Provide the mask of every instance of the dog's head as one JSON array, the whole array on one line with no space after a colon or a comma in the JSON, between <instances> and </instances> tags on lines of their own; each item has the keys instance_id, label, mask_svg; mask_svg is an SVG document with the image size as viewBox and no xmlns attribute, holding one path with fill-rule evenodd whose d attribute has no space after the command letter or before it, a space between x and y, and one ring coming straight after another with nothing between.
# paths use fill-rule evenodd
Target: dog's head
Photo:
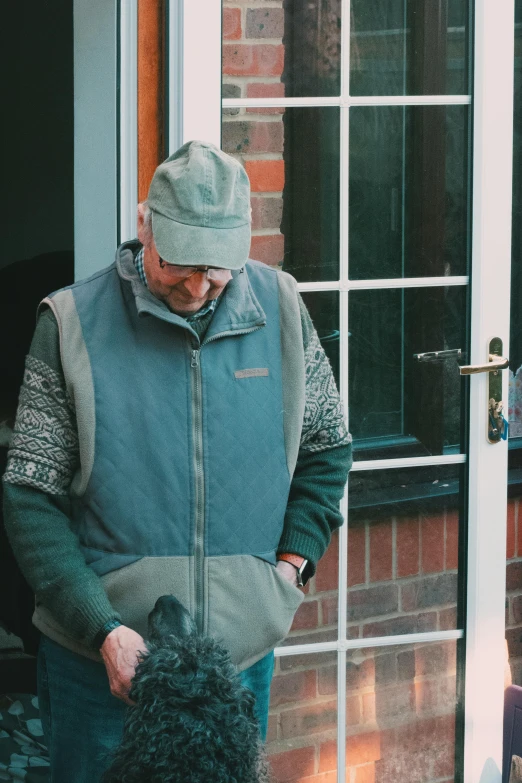
<instances>
[{"instance_id":1,"label":"dog's head","mask_svg":"<svg viewBox=\"0 0 522 783\"><path fill-rule=\"evenodd\" d=\"M269 781L259 735L259 728L254 715L254 695L243 687L227 651L213 639L198 634L194 622L184 607L172 596L161 596L149 616L149 649L138 665L129 696L137 704L128 711L122 744L117 751L104 783L243 783L260 783Z\"/></svg>"},{"instance_id":2,"label":"dog's head","mask_svg":"<svg viewBox=\"0 0 522 783\"><path fill-rule=\"evenodd\" d=\"M164 641L170 636L174 636L180 638L186 637L196 633L196 626L190 614L180 602L172 595L164 595L157 599L156 603L148 618L148 634L151 642L160 643Z\"/></svg>"}]
</instances>

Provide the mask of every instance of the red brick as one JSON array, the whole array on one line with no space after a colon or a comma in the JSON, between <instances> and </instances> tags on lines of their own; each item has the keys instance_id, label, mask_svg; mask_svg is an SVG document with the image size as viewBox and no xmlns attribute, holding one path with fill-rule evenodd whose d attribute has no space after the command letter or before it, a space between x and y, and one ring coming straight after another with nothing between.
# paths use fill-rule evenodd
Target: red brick
<instances>
[{"instance_id":1,"label":"red brick","mask_svg":"<svg viewBox=\"0 0 522 783\"><path fill-rule=\"evenodd\" d=\"M373 616L384 615L398 611L398 589L396 585L392 585L370 587L363 589L349 590L347 599L348 605L348 620L352 622L358 620L364 620Z\"/></svg>"},{"instance_id":2,"label":"red brick","mask_svg":"<svg viewBox=\"0 0 522 783\"><path fill-rule=\"evenodd\" d=\"M397 664L397 657L396 652L377 651L374 659L375 673L375 683L379 686L389 685L396 682L398 673Z\"/></svg>"},{"instance_id":3,"label":"red brick","mask_svg":"<svg viewBox=\"0 0 522 783\"><path fill-rule=\"evenodd\" d=\"M275 229L279 231L281 223L283 206L283 200L279 197L252 197L251 201L252 211L252 229L255 230L269 228Z\"/></svg>"},{"instance_id":4,"label":"red brick","mask_svg":"<svg viewBox=\"0 0 522 783\"><path fill-rule=\"evenodd\" d=\"M348 585L352 586L365 583L366 579L366 543L365 526L359 527L351 527L348 532Z\"/></svg>"},{"instance_id":5,"label":"red brick","mask_svg":"<svg viewBox=\"0 0 522 783\"><path fill-rule=\"evenodd\" d=\"M258 44L251 45L241 44L225 44L222 49L223 65L223 71L224 75L243 76L281 76L284 65L284 45Z\"/></svg>"},{"instance_id":6,"label":"red brick","mask_svg":"<svg viewBox=\"0 0 522 783\"><path fill-rule=\"evenodd\" d=\"M230 154L278 153L283 151L283 123L279 121L272 122L254 121L229 121L222 124L222 150Z\"/></svg>"},{"instance_id":7,"label":"red brick","mask_svg":"<svg viewBox=\"0 0 522 783\"><path fill-rule=\"evenodd\" d=\"M377 721L380 722L388 718L400 716L403 720L409 711L413 712L415 708L415 687L413 683L407 683L403 684L387 686L376 690L376 709Z\"/></svg>"},{"instance_id":8,"label":"red brick","mask_svg":"<svg viewBox=\"0 0 522 783\"><path fill-rule=\"evenodd\" d=\"M380 523L370 525L370 582L376 582L388 580L392 578L392 549L393 545L392 538L393 533L391 520Z\"/></svg>"},{"instance_id":9,"label":"red brick","mask_svg":"<svg viewBox=\"0 0 522 783\"><path fill-rule=\"evenodd\" d=\"M275 39L282 39L284 34L284 12L283 8L263 8L253 9L247 9L246 32L246 37L258 39L268 38Z\"/></svg>"},{"instance_id":10,"label":"red brick","mask_svg":"<svg viewBox=\"0 0 522 783\"><path fill-rule=\"evenodd\" d=\"M417 714L420 714L435 711L439 705L439 690L437 680L431 679L420 681L415 683L415 688L416 708Z\"/></svg>"},{"instance_id":11,"label":"red brick","mask_svg":"<svg viewBox=\"0 0 522 783\"><path fill-rule=\"evenodd\" d=\"M337 783L337 771L331 771L333 772L322 773L308 777L299 779L298 783Z\"/></svg>"},{"instance_id":12,"label":"red brick","mask_svg":"<svg viewBox=\"0 0 522 783\"><path fill-rule=\"evenodd\" d=\"M507 514L507 529L506 552L506 558L510 559L515 557L515 541L516 537L515 518L515 511L516 509L514 501L508 501Z\"/></svg>"},{"instance_id":13,"label":"red brick","mask_svg":"<svg viewBox=\"0 0 522 783\"><path fill-rule=\"evenodd\" d=\"M347 764L351 766L357 766L379 760L381 756L381 738L379 732L370 732L347 737L346 756Z\"/></svg>"},{"instance_id":14,"label":"red brick","mask_svg":"<svg viewBox=\"0 0 522 783\"><path fill-rule=\"evenodd\" d=\"M458 555L459 533L459 517L458 512L448 511L446 517L446 542L445 565L446 570L456 570L458 567Z\"/></svg>"},{"instance_id":15,"label":"red brick","mask_svg":"<svg viewBox=\"0 0 522 783\"><path fill-rule=\"evenodd\" d=\"M235 40L241 38L241 12L239 8L224 8L223 13L223 40Z\"/></svg>"},{"instance_id":16,"label":"red brick","mask_svg":"<svg viewBox=\"0 0 522 783\"><path fill-rule=\"evenodd\" d=\"M337 666L329 666L327 667L322 667L318 672L318 694L323 696L330 695L337 695Z\"/></svg>"},{"instance_id":17,"label":"red brick","mask_svg":"<svg viewBox=\"0 0 522 783\"><path fill-rule=\"evenodd\" d=\"M416 648L415 653L415 672L417 676L438 675L444 675L455 671L456 663L456 646L454 642L424 645Z\"/></svg>"},{"instance_id":18,"label":"red brick","mask_svg":"<svg viewBox=\"0 0 522 783\"><path fill-rule=\"evenodd\" d=\"M278 714L270 714L268 720L268 727L267 732L266 743L268 744L277 740Z\"/></svg>"},{"instance_id":19,"label":"red brick","mask_svg":"<svg viewBox=\"0 0 522 783\"><path fill-rule=\"evenodd\" d=\"M375 662L373 658L367 658L359 664L351 661L347 661L346 668L346 682L347 690L360 690L373 686L375 682Z\"/></svg>"},{"instance_id":20,"label":"red brick","mask_svg":"<svg viewBox=\"0 0 522 783\"><path fill-rule=\"evenodd\" d=\"M522 596L516 596L512 598L512 603L513 619L516 624L522 624ZM521 633L522 635L522 628Z\"/></svg>"},{"instance_id":21,"label":"red brick","mask_svg":"<svg viewBox=\"0 0 522 783\"><path fill-rule=\"evenodd\" d=\"M269 265L276 266L280 264L284 255L284 237L278 233L278 235L258 236L253 236L251 240L250 257L256 260L261 261Z\"/></svg>"},{"instance_id":22,"label":"red brick","mask_svg":"<svg viewBox=\"0 0 522 783\"><path fill-rule=\"evenodd\" d=\"M346 704L346 722L348 726L353 726L359 724L361 721L361 702L358 696L348 697Z\"/></svg>"},{"instance_id":23,"label":"red brick","mask_svg":"<svg viewBox=\"0 0 522 783\"><path fill-rule=\"evenodd\" d=\"M402 604L402 609L407 612L437 606L442 606L448 604L456 603L457 599L457 574L449 573L445 573L437 576L424 578L401 586Z\"/></svg>"},{"instance_id":24,"label":"red brick","mask_svg":"<svg viewBox=\"0 0 522 783\"><path fill-rule=\"evenodd\" d=\"M320 747L319 762L319 772L323 772L337 769L337 742L334 740L322 742Z\"/></svg>"},{"instance_id":25,"label":"red brick","mask_svg":"<svg viewBox=\"0 0 522 783\"><path fill-rule=\"evenodd\" d=\"M275 780L279 783L286 783L292 781L296 781L303 776L313 774L315 770L315 747L304 747L283 752L270 756L270 764L274 774Z\"/></svg>"},{"instance_id":26,"label":"red brick","mask_svg":"<svg viewBox=\"0 0 522 783\"><path fill-rule=\"evenodd\" d=\"M379 622L367 623L363 625L362 633L364 638L422 632L433 631L437 630L437 612L426 612L413 615L404 615Z\"/></svg>"},{"instance_id":27,"label":"red brick","mask_svg":"<svg viewBox=\"0 0 522 783\"><path fill-rule=\"evenodd\" d=\"M439 626L440 630L455 630L457 626L457 612L456 607L452 608L446 609L439 612Z\"/></svg>"},{"instance_id":28,"label":"red brick","mask_svg":"<svg viewBox=\"0 0 522 783\"><path fill-rule=\"evenodd\" d=\"M355 774L354 783L375 783L376 780L375 775L375 767L373 763L361 766L355 768Z\"/></svg>"},{"instance_id":29,"label":"red brick","mask_svg":"<svg viewBox=\"0 0 522 783\"><path fill-rule=\"evenodd\" d=\"M363 723L371 723L375 722L377 717L376 712L376 694L373 692L369 693L365 693L362 695Z\"/></svg>"},{"instance_id":30,"label":"red brick","mask_svg":"<svg viewBox=\"0 0 522 783\"><path fill-rule=\"evenodd\" d=\"M249 177L252 192L268 192L279 193L283 191L285 177L284 174L284 164L283 160L252 160L245 162L245 169Z\"/></svg>"},{"instance_id":31,"label":"red brick","mask_svg":"<svg viewBox=\"0 0 522 783\"><path fill-rule=\"evenodd\" d=\"M246 98L271 98L275 97L280 98L285 96L285 85L280 82L275 83L251 83L247 85L246 94ZM283 107L254 107L246 109L248 113L263 114L263 115L276 114L283 114L285 110Z\"/></svg>"},{"instance_id":32,"label":"red brick","mask_svg":"<svg viewBox=\"0 0 522 783\"><path fill-rule=\"evenodd\" d=\"M508 564L506 570L506 591L518 591L522 590L522 561L517 561Z\"/></svg>"},{"instance_id":33,"label":"red brick","mask_svg":"<svg viewBox=\"0 0 522 783\"><path fill-rule=\"evenodd\" d=\"M273 678L271 688L270 707L273 708L282 704L295 703L315 698L317 694L317 672L314 668L308 671L294 672L278 675Z\"/></svg>"},{"instance_id":34,"label":"red brick","mask_svg":"<svg viewBox=\"0 0 522 783\"><path fill-rule=\"evenodd\" d=\"M337 663L337 653L333 652L317 652L304 655L286 655L276 659L279 663L280 671L283 672L299 670L315 668L319 669L324 666L332 665ZM312 639L305 643L311 643L316 640L313 636ZM324 641L320 635L318 641ZM297 637L297 639L305 638L308 640L308 637Z\"/></svg>"},{"instance_id":35,"label":"red brick","mask_svg":"<svg viewBox=\"0 0 522 783\"><path fill-rule=\"evenodd\" d=\"M397 578L419 574L419 560L420 546L419 535L420 527L418 518L402 518L397 521L396 541L397 557Z\"/></svg>"},{"instance_id":36,"label":"red brick","mask_svg":"<svg viewBox=\"0 0 522 783\"><path fill-rule=\"evenodd\" d=\"M322 621L324 626L337 625L338 619L338 596L323 599L321 603L322 609Z\"/></svg>"},{"instance_id":37,"label":"red brick","mask_svg":"<svg viewBox=\"0 0 522 783\"><path fill-rule=\"evenodd\" d=\"M318 625L318 601L306 601L301 604L296 613L292 626L292 630L300 630L316 628Z\"/></svg>"},{"instance_id":38,"label":"red brick","mask_svg":"<svg viewBox=\"0 0 522 783\"><path fill-rule=\"evenodd\" d=\"M422 563L423 572L428 573L439 572L444 570L444 519L436 517L425 517L421 519Z\"/></svg>"},{"instance_id":39,"label":"red brick","mask_svg":"<svg viewBox=\"0 0 522 783\"><path fill-rule=\"evenodd\" d=\"M319 733L328 730L337 728L337 701L331 701L330 702L314 704L309 706L300 706L295 709L286 711L281 714L281 735L283 739L287 739L297 737L303 737Z\"/></svg>"},{"instance_id":40,"label":"red brick","mask_svg":"<svg viewBox=\"0 0 522 783\"><path fill-rule=\"evenodd\" d=\"M339 544L337 532L332 538L331 542L324 556L319 562L315 578L316 591L320 592L332 590L336 590L338 586L339 550Z\"/></svg>"},{"instance_id":41,"label":"red brick","mask_svg":"<svg viewBox=\"0 0 522 783\"><path fill-rule=\"evenodd\" d=\"M408 650L404 650L397 653L397 677L399 681L413 681L416 675L415 658L415 652L412 648Z\"/></svg>"}]
</instances>

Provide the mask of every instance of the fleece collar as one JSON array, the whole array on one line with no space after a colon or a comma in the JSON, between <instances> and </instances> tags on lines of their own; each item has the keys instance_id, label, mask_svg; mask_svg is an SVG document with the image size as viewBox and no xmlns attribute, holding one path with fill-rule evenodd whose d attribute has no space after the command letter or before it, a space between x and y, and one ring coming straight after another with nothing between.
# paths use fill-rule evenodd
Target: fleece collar
<instances>
[{"instance_id":1,"label":"fleece collar","mask_svg":"<svg viewBox=\"0 0 522 783\"><path fill-rule=\"evenodd\" d=\"M248 273L249 261L243 269L231 272L233 276L220 298L220 303L213 317L205 337L206 341L223 333L238 332L260 327L266 325L266 316L252 288ZM132 240L121 245L116 252L116 264L119 276L130 284L139 316L151 315L181 327L198 337L186 319L170 311L166 305L155 297L142 283L134 263L134 257L142 245L136 240Z\"/></svg>"}]
</instances>

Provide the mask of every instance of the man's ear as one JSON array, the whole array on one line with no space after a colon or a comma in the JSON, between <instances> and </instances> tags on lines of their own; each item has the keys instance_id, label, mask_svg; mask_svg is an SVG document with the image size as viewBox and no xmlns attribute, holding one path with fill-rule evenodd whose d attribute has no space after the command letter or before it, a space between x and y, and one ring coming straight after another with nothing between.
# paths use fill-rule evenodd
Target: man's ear
<instances>
[{"instance_id":1,"label":"man's ear","mask_svg":"<svg viewBox=\"0 0 522 783\"><path fill-rule=\"evenodd\" d=\"M147 238L147 228L145 224L145 216L146 208L143 203L139 203L137 209L137 230L138 238L141 244L144 245Z\"/></svg>"}]
</instances>

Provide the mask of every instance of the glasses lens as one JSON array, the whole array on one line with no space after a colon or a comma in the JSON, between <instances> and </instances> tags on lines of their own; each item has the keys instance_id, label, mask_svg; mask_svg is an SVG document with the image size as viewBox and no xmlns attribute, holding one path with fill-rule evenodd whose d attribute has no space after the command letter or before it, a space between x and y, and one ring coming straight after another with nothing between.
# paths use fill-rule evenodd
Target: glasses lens
<instances>
[{"instance_id":1,"label":"glasses lens","mask_svg":"<svg viewBox=\"0 0 522 783\"><path fill-rule=\"evenodd\" d=\"M218 282L224 283L231 279L232 275L230 271L231 270L218 268L218 269L209 268L207 271L207 275L208 279L220 283Z\"/></svg>"}]
</instances>

